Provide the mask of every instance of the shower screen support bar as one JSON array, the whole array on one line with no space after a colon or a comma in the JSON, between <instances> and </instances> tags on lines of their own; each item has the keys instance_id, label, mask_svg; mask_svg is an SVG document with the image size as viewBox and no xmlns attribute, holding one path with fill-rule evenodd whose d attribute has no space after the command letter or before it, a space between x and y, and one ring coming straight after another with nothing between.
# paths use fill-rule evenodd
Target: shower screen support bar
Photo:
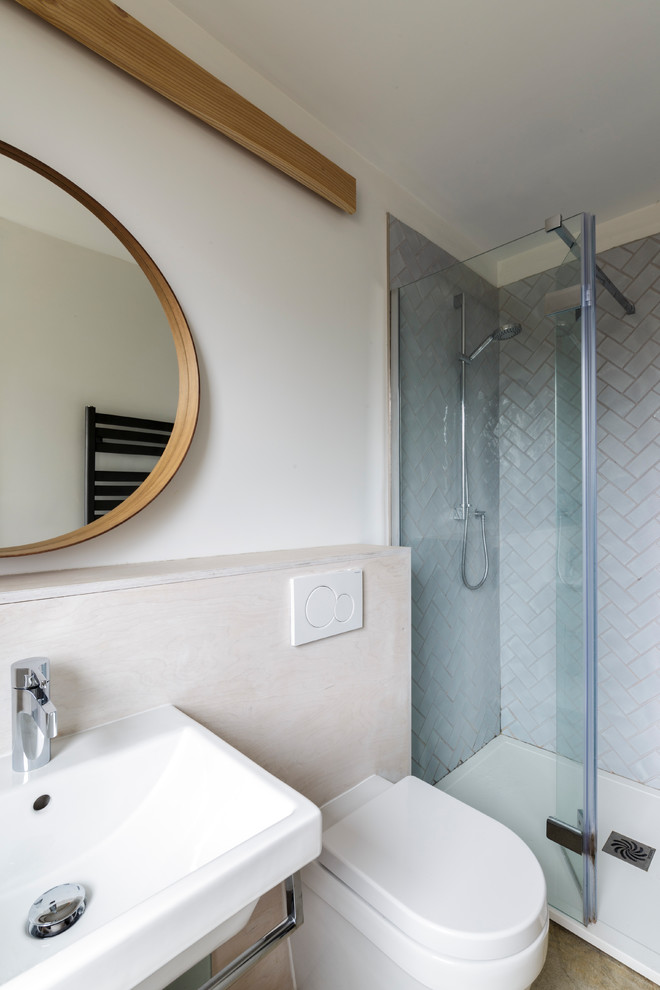
<instances>
[{"instance_id":1,"label":"shower screen support bar","mask_svg":"<svg viewBox=\"0 0 660 990\"><path fill-rule=\"evenodd\" d=\"M597 280L613 297L622 307L627 315L631 315L635 313L635 305L625 297L598 265L595 265L595 276ZM576 246L577 242L570 233L563 225L562 215L558 214L545 220L545 228L546 232L555 232L560 238L571 250Z\"/></svg>"}]
</instances>

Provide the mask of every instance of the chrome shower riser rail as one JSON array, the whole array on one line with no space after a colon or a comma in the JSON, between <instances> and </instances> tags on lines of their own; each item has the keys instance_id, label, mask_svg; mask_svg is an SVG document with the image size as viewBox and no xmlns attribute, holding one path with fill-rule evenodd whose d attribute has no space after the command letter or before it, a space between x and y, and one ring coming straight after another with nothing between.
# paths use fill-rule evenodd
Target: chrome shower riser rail
<instances>
[{"instance_id":1,"label":"chrome shower riser rail","mask_svg":"<svg viewBox=\"0 0 660 990\"><path fill-rule=\"evenodd\" d=\"M300 873L296 873L285 880L287 917L271 930L238 956L218 973L202 985L198 990L226 990L231 986L261 959L286 938L303 923L303 912Z\"/></svg>"},{"instance_id":2,"label":"chrome shower riser rail","mask_svg":"<svg viewBox=\"0 0 660 990\"><path fill-rule=\"evenodd\" d=\"M467 445L466 377L468 365L487 345L494 337L488 338L470 357L466 356L467 346L467 337L465 292L454 295L454 308L460 310L461 316L460 391L461 463L461 504L455 511L455 518L463 521L463 530L461 556L461 579L464 586L470 591L477 591L482 587L488 577L489 565L485 526L485 511L474 510L474 517L481 519L481 530L484 559L484 569L481 577L474 585L468 580L466 571L467 549L470 514L469 489L466 445Z\"/></svg>"},{"instance_id":3,"label":"chrome shower riser rail","mask_svg":"<svg viewBox=\"0 0 660 990\"><path fill-rule=\"evenodd\" d=\"M393 288L390 292L390 412L391 434L390 440L391 462L391 491L390 495L391 539L392 546L399 546L401 538L401 474L400 459L401 455L400 398L399 369L400 364L399 349L399 290Z\"/></svg>"},{"instance_id":4,"label":"chrome shower riser rail","mask_svg":"<svg viewBox=\"0 0 660 990\"><path fill-rule=\"evenodd\" d=\"M460 374L460 397L461 461L461 518L466 519L469 511L469 501L467 481L466 446L466 362L461 359ZM461 317L461 338L460 345L462 358L466 351L466 327L465 294L461 293L454 296L454 309L460 309Z\"/></svg>"}]
</instances>

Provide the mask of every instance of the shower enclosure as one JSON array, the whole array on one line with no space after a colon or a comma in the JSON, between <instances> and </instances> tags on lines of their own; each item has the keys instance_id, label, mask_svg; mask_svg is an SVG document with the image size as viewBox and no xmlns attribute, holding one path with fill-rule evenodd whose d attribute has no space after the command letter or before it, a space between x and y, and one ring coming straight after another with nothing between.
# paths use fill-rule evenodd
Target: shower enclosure
<instances>
[{"instance_id":1,"label":"shower enclosure","mask_svg":"<svg viewBox=\"0 0 660 990\"><path fill-rule=\"evenodd\" d=\"M585 924L595 919L596 726L595 685L596 602L595 531L595 265L593 217L581 215L564 222L555 217L545 229L483 255L400 286L392 293L393 499L393 541L413 548L413 772L503 820L525 838L545 868L550 903ZM544 769L526 783L519 766L527 757L526 746L541 754ZM496 783L489 761L497 757L505 770Z\"/></svg>"}]
</instances>

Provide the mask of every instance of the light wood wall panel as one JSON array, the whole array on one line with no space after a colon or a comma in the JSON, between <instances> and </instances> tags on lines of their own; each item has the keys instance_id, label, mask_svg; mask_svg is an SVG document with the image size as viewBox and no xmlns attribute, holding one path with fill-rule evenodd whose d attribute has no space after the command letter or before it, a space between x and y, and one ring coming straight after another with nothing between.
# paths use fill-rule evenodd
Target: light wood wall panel
<instances>
[{"instance_id":1,"label":"light wood wall panel","mask_svg":"<svg viewBox=\"0 0 660 990\"><path fill-rule=\"evenodd\" d=\"M27 593L32 600L8 602L8 597L21 598L20 592L5 592L0 611L0 707L7 715L0 722L0 752L10 748L9 666L15 659L37 655L50 656L52 697L58 709L60 734L67 734L164 703L174 704L319 805L374 772L396 780L410 771L410 551L398 548L345 549L342 554L316 559L299 555L273 556L262 568L249 554L244 569L235 556L226 574L217 566L218 576L184 580L138 587L112 587L113 568L99 569L89 576L93 593L88 593L79 573L67 587L67 571L40 599L34 586ZM294 575L362 567L364 571L364 628L300 647L290 646L289 580ZM289 956L281 952L263 961L238 985L244 990L280 986ZM264 932L273 918L257 909L254 925ZM149 580L144 565L139 570L140 580Z\"/></svg>"}]
</instances>

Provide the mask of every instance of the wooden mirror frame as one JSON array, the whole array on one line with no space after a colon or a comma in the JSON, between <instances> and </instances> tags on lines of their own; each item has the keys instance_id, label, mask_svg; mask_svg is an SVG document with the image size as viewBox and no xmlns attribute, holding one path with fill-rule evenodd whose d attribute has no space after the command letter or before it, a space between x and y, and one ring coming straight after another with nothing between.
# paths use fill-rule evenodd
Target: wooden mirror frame
<instances>
[{"instance_id":1,"label":"wooden mirror frame","mask_svg":"<svg viewBox=\"0 0 660 990\"><path fill-rule=\"evenodd\" d=\"M165 451L145 481L118 506L99 519L65 534L30 544L0 548L0 557L11 557L39 553L73 546L109 531L127 520L143 509L165 488L180 466L189 448L197 422L199 407L199 373L193 340L183 312L171 288L159 268L131 233L109 212L81 188L47 165L7 143L0 141L0 153L29 168L57 185L72 196L100 220L118 239L133 257L149 281L161 304L173 336L179 371L178 403L173 430Z\"/></svg>"}]
</instances>

